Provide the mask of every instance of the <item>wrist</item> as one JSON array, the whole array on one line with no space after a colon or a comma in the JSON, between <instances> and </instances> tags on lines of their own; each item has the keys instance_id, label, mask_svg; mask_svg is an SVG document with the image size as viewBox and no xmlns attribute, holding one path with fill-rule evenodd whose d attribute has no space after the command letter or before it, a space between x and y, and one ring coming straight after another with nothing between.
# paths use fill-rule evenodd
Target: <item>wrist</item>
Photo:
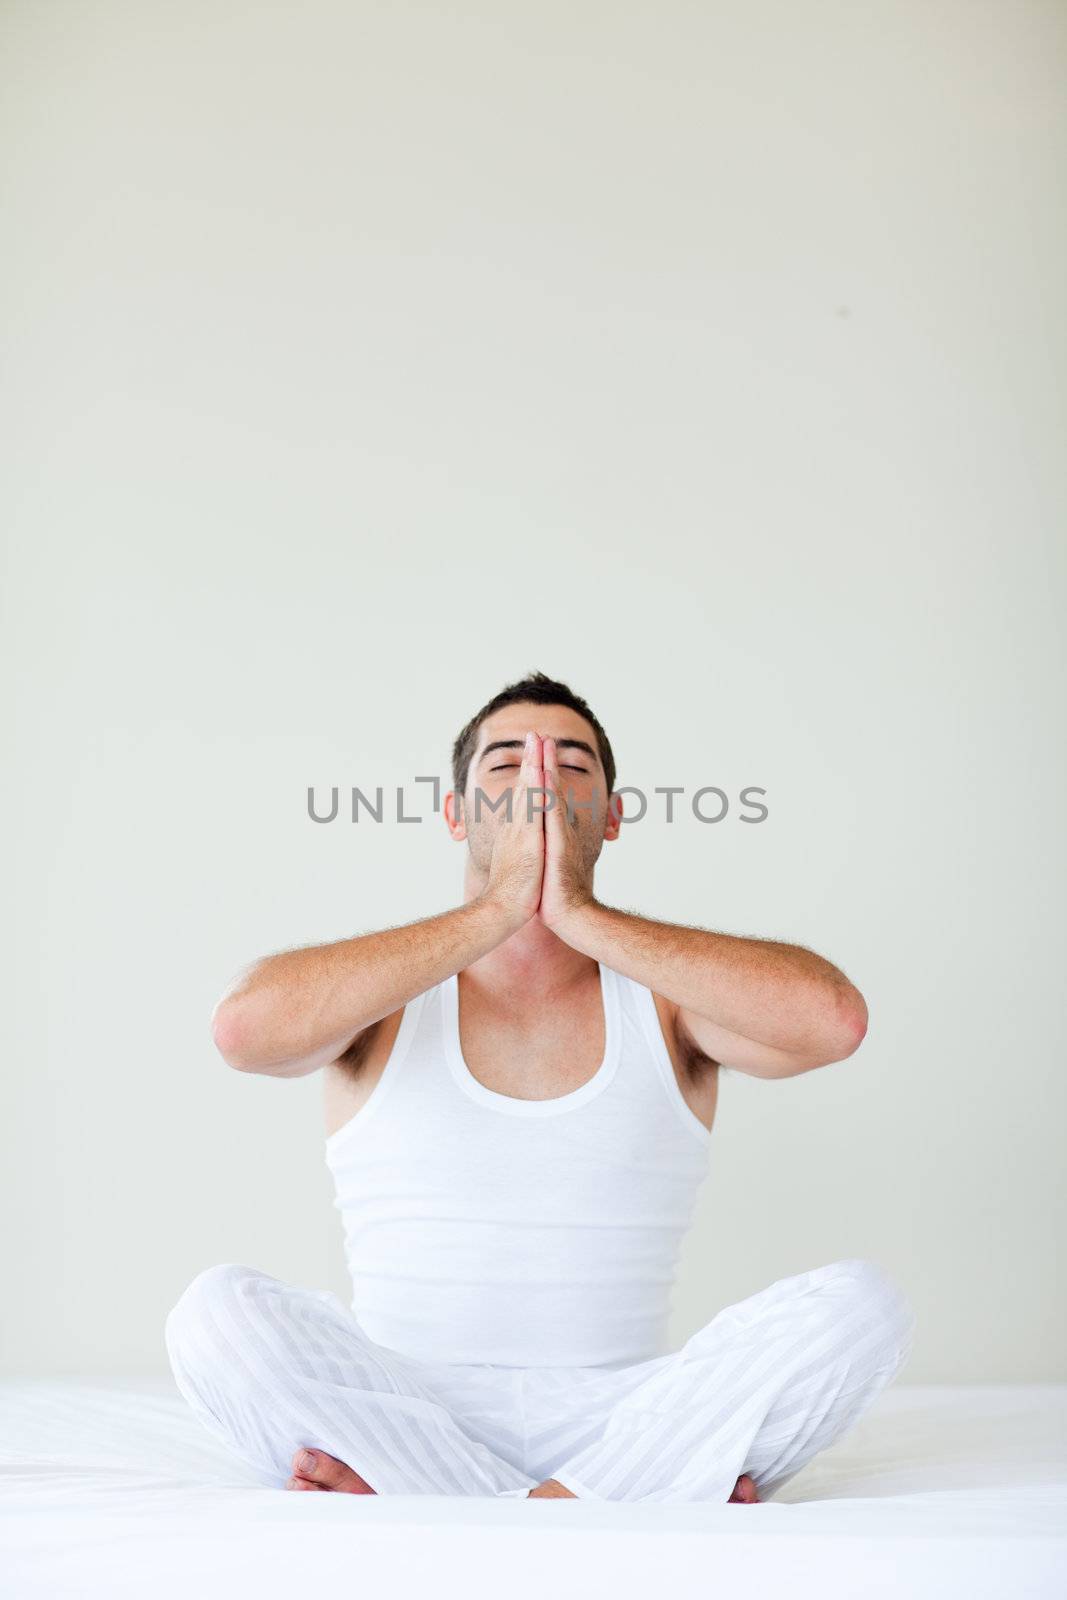
<instances>
[{"instance_id":1,"label":"wrist","mask_svg":"<svg viewBox=\"0 0 1067 1600\"><path fill-rule=\"evenodd\" d=\"M498 935L498 941L509 936L523 926L535 913L505 900L485 890L472 904L479 908L491 927Z\"/></svg>"},{"instance_id":2,"label":"wrist","mask_svg":"<svg viewBox=\"0 0 1067 1600\"><path fill-rule=\"evenodd\" d=\"M604 909L591 893L579 898L572 898L548 923L552 931L574 948L581 949L583 939L592 929L598 912Z\"/></svg>"}]
</instances>

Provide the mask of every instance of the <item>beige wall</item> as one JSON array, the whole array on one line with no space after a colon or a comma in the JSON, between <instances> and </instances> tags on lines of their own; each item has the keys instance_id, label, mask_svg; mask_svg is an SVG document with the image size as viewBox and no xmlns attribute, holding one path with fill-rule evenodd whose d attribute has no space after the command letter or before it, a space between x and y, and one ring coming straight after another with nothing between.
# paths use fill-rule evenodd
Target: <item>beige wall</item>
<instances>
[{"instance_id":1,"label":"beige wall","mask_svg":"<svg viewBox=\"0 0 1067 1600\"><path fill-rule=\"evenodd\" d=\"M322 1159L318 1079L282 1083L229 1073L208 1042L209 1011L231 973L257 954L409 920L459 902L462 856L443 826L317 827L305 817L305 786L398 784L446 768L451 737L487 695L534 665L574 682L609 727L624 783L768 789L766 825L644 822L604 853L597 893L655 916L801 941L835 958L868 994L872 1030L852 1060L781 1084L728 1077L676 1303L676 1336L773 1278L851 1254L893 1270L920 1312L912 1380L1063 1379L1063 1289L1055 1271L1064 1117L1061 447L1064 427L1063 7L1022 3L488 5L9 3L2 12L7 483L8 853L14 876L4 1046L6 1364L11 1371L161 1371L163 1315L197 1269L227 1259L345 1292L339 1233Z\"/></svg>"}]
</instances>

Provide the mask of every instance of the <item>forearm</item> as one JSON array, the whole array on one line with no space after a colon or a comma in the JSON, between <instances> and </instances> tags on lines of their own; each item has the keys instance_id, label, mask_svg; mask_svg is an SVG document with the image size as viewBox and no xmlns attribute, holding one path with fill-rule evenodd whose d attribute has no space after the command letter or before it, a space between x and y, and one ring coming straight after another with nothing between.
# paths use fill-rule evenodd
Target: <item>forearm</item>
<instances>
[{"instance_id":1,"label":"forearm","mask_svg":"<svg viewBox=\"0 0 1067 1600\"><path fill-rule=\"evenodd\" d=\"M515 931L515 914L485 896L463 905L412 923L327 944L286 951L264 957L242 973L218 1003L211 1021L214 1042L231 1067L281 1076L302 1075L336 1058L357 1034L445 978L476 961Z\"/></svg>"},{"instance_id":2,"label":"forearm","mask_svg":"<svg viewBox=\"0 0 1067 1600\"><path fill-rule=\"evenodd\" d=\"M731 1033L784 1052L804 1052L840 1040L861 1036L867 1019L863 998L838 967L813 952L792 944L723 934L654 920L590 901L571 913L557 931L567 943Z\"/></svg>"}]
</instances>

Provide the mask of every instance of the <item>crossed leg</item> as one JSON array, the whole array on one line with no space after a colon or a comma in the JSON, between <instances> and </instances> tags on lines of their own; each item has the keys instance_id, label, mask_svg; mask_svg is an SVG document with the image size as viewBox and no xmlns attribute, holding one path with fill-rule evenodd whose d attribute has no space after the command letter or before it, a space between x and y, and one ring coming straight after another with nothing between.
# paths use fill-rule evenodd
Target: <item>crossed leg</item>
<instances>
[{"instance_id":1,"label":"crossed leg","mask_svg":"<svg viewBox=\"0 0 1067 1600\"><path fill-rule=\"evenodd\" d=\"M768 1497L857 1421L901 1367L911 1348L916 1317L905 1297L882 1268L860 1259L847 1259L784 1279L722 1311L673 1355L646 1364L650 1377L635 1368L593 1382L623 1387L601 1428L581 1430L569 1454L551 1469L551 1480L581 1499L724 1502L747 1476L760 1500ZM585 1403L599 1403L594 1388Z\"/></svg>"},{"instance_id":2,"label":"crossed leg","mask_svg":"<svg viewBox=\"0 0 1067 1600\"><path fill-rule=\"evenodd\" d=\"M570 1448L548 1477L531 1477L474 1437L419 1378L417 1366L372 1343L332 1294L295 1288L245 1266L217 1266L195 1278L167 1320L167 1346L178 1387L207 1427L272 1484L310 1491L515 1495L749 1503L770 1495L861 1416L907 1358L915 1323L911 1308L885 1272L863 1260L846 1260L783 1280L721 1312L673 1355L633 1368L582 1376L574 1396L576 1415Z\"/></svg>"},{"instance_id":3,"label":"crossed leg","mask_svg":"<svg viewBox=\"0 0 1067 1600\"><path fill-rule=\"evenodd\" d=\"M538 1482L471 1435L420 1378L418 1365L372 1342L331 1292L297 1288L246 1266L230 1264L210 1268L193 1280L166 1320L166 1343L177 1386L207 1429L256 1470L265 1482L280 1487L294 1478L294 1454L304 1448L342 1464L365 1487L348 1491L399 1494L493 1495L526 1490Z\"/></svg>"}]
</instances>

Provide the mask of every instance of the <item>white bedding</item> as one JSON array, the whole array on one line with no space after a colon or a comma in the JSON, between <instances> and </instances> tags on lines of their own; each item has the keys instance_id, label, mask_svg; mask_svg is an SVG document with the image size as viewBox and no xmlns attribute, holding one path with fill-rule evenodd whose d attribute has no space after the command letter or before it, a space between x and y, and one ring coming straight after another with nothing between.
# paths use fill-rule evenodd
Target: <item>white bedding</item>
<instances>
[{"instance_id":1,"label":"white bedding","mask_svg":"<svg viewBox=\"0 0 1067 1600\"><path fill-rule=\"evenodd\" d=\"M60 1380L0 1384L0 1592L11 1600L92 1596L203 1600L311 1596L462 1596L466 1600L547 1600L591 1593L679 1600L695 1597L789 1594L791 1600L863 1596L1059 1597L1067 1594L1067 1386L890 1387L853 1431L763 1505L681 1506L441 1497L356 1497L267 1490L204 1433L168 1381L113 1384Z\"/></svg>"}]
</instances>

